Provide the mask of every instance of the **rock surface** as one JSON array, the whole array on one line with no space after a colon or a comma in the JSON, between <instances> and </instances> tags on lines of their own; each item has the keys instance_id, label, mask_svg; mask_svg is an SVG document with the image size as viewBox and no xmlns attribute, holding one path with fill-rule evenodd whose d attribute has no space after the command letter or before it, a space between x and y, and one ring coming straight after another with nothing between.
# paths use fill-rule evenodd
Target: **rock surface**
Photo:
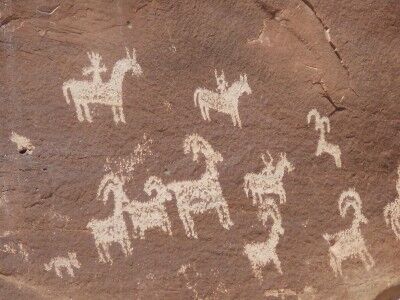
<instances>
[{"instance_id":1,"label":"rock surface","mask_svg":"<svg viewBox=\"0 0 400 300\"><path fill-rule=\"evenodd\" d=\"M128 299L373 299L386 289L399 284L399 242L394 231L400 215L392 210L393 227L385 223L384 208L399 197L400 133L400 4L397 0L375 1L256 0L252 1L105 1L41 0L17 1L5 0L0 3L0 141L0 284L2 297L9 299ZM273 186L255 206L253 192L247 197L243 187L246 174L262 172L265 185ZM267 241L276 245L255 254L260 260L277 255L282 274L274 261L265 262L257 278L244 245L266 245ZM360 195L361 205L355 203L341 217L337 200L351 187ZM322 122L325 140L315 128L316 118L307 123L307 115L313 108L330 119L330 133ZM216 103L237 103L240 126L221 106L211 106L209 92ZM322 235L342 233L349 228L355 228L356 243L352 235L342 244L334 239L328 243ZM284 153L294 169L275 180L280 154ZM329 248L342 260L342 274L336 274L330 263ZM156 176L168 190L143 189L151 176ZM135 201L144 202L160 200L154 209L128 208ZM121 59L120 66L128 68L119 81L111 73ZM268 151L275 160L268 170L259 156ZM172 232L157 223L164 210ZM363 244L373 260L365 263L359 251ZM340 168L335 164L333 145L340 148ZM316 155L317 143L333 152ZM88 105L89 115L85 115L84 106L88 98L101 103ZM236 81L240 97L229 94ZM359 211L369 222L357 223ZM279 187L286 192L286 203L282 203ZM202 89L195 107L194 91ZM228 213L217 217L226 202ZM98 236L88 224L97 224ZM142 238L133 234L145 228ZM13 133L18 135L20 144L12 140ZM194 235L190 226L191 217L194 222ZM180 204L178 198L193 202ZM222 205L213 210L216 201ZM246 82L251 90L244 91Z\"/></svg>"}]
</instances>

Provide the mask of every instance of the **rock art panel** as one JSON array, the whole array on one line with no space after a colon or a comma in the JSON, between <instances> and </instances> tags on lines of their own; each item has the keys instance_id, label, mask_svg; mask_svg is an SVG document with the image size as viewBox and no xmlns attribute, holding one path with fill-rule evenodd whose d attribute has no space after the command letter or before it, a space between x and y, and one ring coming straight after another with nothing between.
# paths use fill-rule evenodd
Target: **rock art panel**
<instances>
[{"instance_id":1,"label":"rock art panel","mask_svg":"<svg viewBox=\"0 0 400 300\"><path fill-rule=\"evenodd\" d=\"M63 278L63 269L70 277L75 277L74 272L74 268L76 269L80 269L81 265L77 258L77 256L75 252L68 252L68 256L66 257L58 256L51 259L49 263L45 263L44 266L45 270L49 272L53 269L58 277Z\"/></svg>"},{"instance_id":2,"label":"rock art panel","mask_svg":"<svg viewBox=\"0 0 400 300\"><path fill-rule=\"evenodd\" d=\"M143 73L141 67L137 62L135 48L131 53L126 47L126 57L121 59L116 62L112 70L110 78L108 82L103 82L100 74L107 71L106 65L101 65L102 57L97 53L87 53L92 66L83 68L82 74L85 76L92 75L92 80L80 80L71 79L63 83L62 89L65 99L68 105L72 101L75 106L77 117L80 122L86 121L93 122L89 107L89 104L98 104L110 106L113 114L114 123L118 124L119 122L126 123L123 110L122 91L122 85L125 75L128 71L132 71L133 75L139 76Z\"/></svg>"},{"instance_id":3,"label":"rock art panel","mask_svg":"<svg viewBox=\"0 0 400 300\"><path fill-rule=\"evenodd\" d=\"M328 117L321 117L319 113L316 109L313 109L308 113L307 118L308 124L310 124L314 117L315 127L315 131L319 131L320 135L315 155L318 156L323 155L321 154L326 153L330 155L334 158L336 167L340 169L342 165L341 158L341 151L338 145L332 144L326 141L326 133L329 133L331 129L330 126L330 122Z\"/></svg>"},{"instance_id":4,"label":"rock art panel","mask_svg":"<svg viewBox=\"0 0 400 300\"><path fill-rule=\"evenodd\" d=\"M167 189L173 192L176 199L176 203L178 210L179 216L183 224L187 236L193 238L199 238L194 228L194 222L191 214L196 215L201 214L207 211L214 210L217 212L220 224L226 229L230 229L233 224L230 217L227 203L222 193L222 188L219 182L219 175L217 165L223 161L223 157L219 152L214 150L210 144L202 137L197 134L191 134L185 138L183 147L185 154L193 153L193 161L197 162L201 153L205 157L206 169L200 179L188 181L177 181L167 184Z\"/></svg>"},{"instance_id":5,"label":"rock art panel","mask_svg":"<svg viewBox=\"0 0 400 300\"><path fill-rule=\"evenodd\" d=\"M384 209L384 216L386 224L391 226L391 228L393 231L397 239L400 240L400 164L397 169L398 177L396 184L396 188L398 196L397 197L394 201L386 205Z\"/></svg>"},{"instance_id":6,"label":"rock art panel","mask_svg":"<svg viewBox=\"0 0 400 300\"><path fill-rule=\"evenodd\" d=\"M280 159L274 167L273 158L267 150L268 157L269 155L269 160L266 159L265 154L261 154L261 158L265 166L260 173L249 173L244 176L244 190L248 198L252 194L254 205L263 201L263 196L267 196L269 194L274 194L279 196L280 203L286 203L286 192L283 186L283 177L285 173L289 173L294 170L294 166L289 162L285 153L280 153Z\"/></svg>"},{"instance_id":7,"label":"rock art panel","mask_svg":"<svg viewBox=\"0 0 400 300\"><path fill-rule=\"evenodd\" d=\"M330 245L329 250L330 264L336 276L343 276L342 267L342 262L347 259L354 258L360 259L363 263L366 270L368 271L375 265L375 261L367 249L364 239L361 232L360 225L369 223L367 219L362 213L362 204L360 196L354 189L349 189L349 190L342 192L338 201L340 216L344 219L350 206L354 209L354 215L351 227L335 234L324 233L323 237Z\"/></svg>"},{"instance_id":8,"label":"rock art panel","mask_svg":"<svg viewBox=\"0 0 400 300\"><path fill-rule=\"evenodd\" d=\"M246 74L240 75L240 79L229 86L225 79L224 71L220 76L217 75L217 71L215 69L215 76L217 83L217 90L215 91L209 90L205 88L197 88L194 93L194 105L199 107L202 117L206 121L211 121L209 110L211 109L231 116L232 121L234 126L238 126L242 128L241 118L240 120L238 105L239 105L239 98L245 93L249 96L252 92L252 91L248 82Z\"/></svg>"}]
</instances>

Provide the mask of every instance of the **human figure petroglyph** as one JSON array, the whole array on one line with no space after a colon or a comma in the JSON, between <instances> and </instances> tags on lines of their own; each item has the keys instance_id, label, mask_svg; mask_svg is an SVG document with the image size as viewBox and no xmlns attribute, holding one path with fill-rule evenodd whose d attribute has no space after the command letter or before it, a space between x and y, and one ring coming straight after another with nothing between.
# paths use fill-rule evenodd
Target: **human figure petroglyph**
<instances>
[{"instance_id":1,"label":"human figure petroglyph","mask_svg":"<svg viewBox=\"0 0 400 300\"><path fill-rule=\"evenodd\" d=\"M227 81L225 79L225 75L223 69L221 75L218 75L217 71L215 68L214 72L217 84L217 89L216 89L219 94L225 93L228 87L229 86Z\"/></svg>"},{"instance_id":2,"label":"human figure petroglyph","mask_svg":"<svg viewBox=\"0 0 400 300\"><path fill-rule=\"evenodd\" d=\"M272 262L275 266L276 270L281 274L283 274L281 267L281 263L276 252L276 248L280 238L284 234L284 230L282 226L282 219L278 207L273 199L268 199L259 206L258 220L259 219L265 227L269 217L273 222L269 237L265 242L255 242L244 245L244 253L249 259L254 274L257 279L261 280L263 279L262 270L268 263Z\"/></svg>"},{"instance_id":3,"label":"human figure petroglyph","mask_svg":"<svg viewBox=\"0 0 400 300\"><path fill-rule=\"evenodd\" d=\"M252 92L247 80L247 75L240 75L240 79L236 81L228 88L228 84L225 80L225 76L223 72L221 76L218 76L215 70L215 75L218 87L216 92L203 88L197 88L194 93L194 102L195 106L199 105L202 117L205 120L211 121L209 114L209 109L211 109L230 115L234 126L238 125L241 129L242 126L238 109L238 105L239 97L244 93L251 94Z\"/></svg>"},{"instance_id":4,"label":"human figure petroglyph","mask_svg":"<svg viewBox=\"0 0 400 300\"><path fill-rule=\"evenodd\" d=\"M124 180L113 173L110 173L104 176L100 184L97 194L98 199L100 199L105 203L107 202L111 193L113 194L114 205L113 214L105 219L93 219L87 224L87 228L91 230L95 240L96 248L98 252L100 262L107 263L113 263L109 250L110 246L115 243L120 245L125 256L130 255L132 250L127 228L123 216L123 205L128 204L129 200L125 193L123 188Z\"/></svg>"},{"instance_id":5,"label":"human figure petroglyph","mask_svg":"<svg viewBox=\"0 0 400 300\"><path fill-rule=\"evenodd\" d=\"M342 163L341 162L341 151L338 145L332 144L326 141L326 133L330 133L330 120L326 117L321 117L319 113L316 109L313 109L308 113L307 118L308 124L312 123L311 122L313 117L315 118L315 131L319 131L320 135L318 143L316 152L316 156L320 156L323 152L333 156L335 161L336 167L341 168Z\"/></svg>"},{"instance_id":6,"label":"human figure petroglyph","mask_svg":"<svg viewBox=\"0 0 400 300\"><path fill-rule=\"evenodd\" d=\"M44 263L44 267L46 271L50 271L53 267L55 272L58 277L63 278L62 271L62 269L65 269L68 275L72 277L74 277L74 268L78 269L82 266L81 265L78 260L75 252L68 252L68 257L62 257L60 256L52 258L49 263Z\"/></svg>"},{"instance_id":7,"label":"human figure petroglyph","mask_svg":"<svg viewBox=\"0 0 400 300\"><path fill-rule=\"evenodd\" d=\"M367 224L368 221L361 211L362 205L360 195L353 189L349 189L349 190L342 192L338 201L340 216L344 219L349 207L353 207L354 211L354 217L350 228L339 232L335 234L331 234L325 233L323 236L326 241L330 244L329 252L330 260L330 264L336 276L342 276L342 262L350 258L360 258L366 269L369 270L373 267L375 263L373 258L368 251L360 229L360 224Z\"/></svg>"},{"instance_id":8,"label":"human figure petroglyph","mask_svg":"<svg viewBox=\"0 0 400 300\"><path fill-rule=\"evenodd\" d=\"M386 224L391 226L392 229L396 237L396 238L400 240L400 165L399 165L397 170L398 178L396 183L397 197L394 201L386 205L384 209L384 216Z\"/></svg>"},{"instance_id":9,"label":"human figure petroglyph","mask_svg":"<svg viewBox=\"0 0 400 300\"><path fill-rule=\"evenodd\" d=\"M68 105L71 100L74 102L78 119L82 123L85 119L89 122L93 122L88 105L96 103L111 106L115 123L118 124L119 122L126 123L123 111L122 90L122 85L125 73L131 70L133 75L139 76L143 73L141 67L137 62L135 48L130 55L128 48L126 51L127 56L117 61L114 66L110 78L108 82L103 82L100 74L107 70L105 65L101 65L101 56L96 53L87 53L92 64L90 67L84 67L82 74L86 76L93 73L93 81L83 80L81 81L73 79L64 82L62 89Z\"/></svg>"},{"instance_id":10,"label":"human figure petroglyph","mask_svg":"<svg viewBox=\"0 0 400 300\"><path fill-rule=\"evenodd\" d=\"M134 232L134 239L138 235L141 239L145 239L145 231L149 229L160 228L167 234L172 235L171 224L165 206L165 202L172 200L172 196L159 177L152 176L145 182L144 189L145 193L149 196L151 196L154 190L156 196L144 202L140 202L135 200L131 201L123 207L123 210L130 214Z\"/></svg>"},{"instance_id":11,"label":"human figure petroglyph","mask_svg":"<svg viewBox=\"0 0 400 300\"><path fill-rule=\"evenodd\" d=\"M228 230L233 224L230 218L227 202L223 196L221 186L219 182L219 174L217 168L217 164L223 161L223 157L219 152L214 150L206 140L197 134L191 134L184 139L184 154L193 153L193 161L198 161L200 152L205 158L206 170L199 180L187 181L177 181L167 184L167 189L173 192L175 196L179 215L182 221L187 237L199 238L194 228L194 223L192 215L201 214L207 211L216 210L221 225Z\"/></svg>"},{"instance_id":12,"label":"human figure petroglyph","mask_svg":"<svg viewBox=\"0 0 400 300\"><path fill-rule=\"evenodd\" d=\"M286 172L290 173L294 170L294 166L289 162L287 158L286 153L280 153L280 160L277 162L275 168L273 164L273 159L267 150L267 153L270 161L266 161L264 154L260 155L265 166L260 173L249 173L244 176L244 190L248 198L251 194L253 198L253 204L256 205L258 199L258 202L262 202L264 196L268 194L274 194L278 195L281 203L286 203L286 192L283 186L283 177Z\"/></svg>"}]
</instances>

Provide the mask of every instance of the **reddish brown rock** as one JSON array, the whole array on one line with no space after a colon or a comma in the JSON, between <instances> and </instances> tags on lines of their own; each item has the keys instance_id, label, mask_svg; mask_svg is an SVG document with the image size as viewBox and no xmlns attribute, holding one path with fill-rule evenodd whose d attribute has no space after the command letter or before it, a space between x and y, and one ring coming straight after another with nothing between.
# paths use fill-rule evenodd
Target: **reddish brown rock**
<instances>
[{"instance_id":1,"label":"reddish brown rock","mask_svg":"<svg viewBox=\"0 0 400 300\"><path fill-rule=\"evenodd\" d=\"M1 190L0 213L0 292L6 299L43 298L105 299L109 298L182 299L278 299L373 299L379 294L397 296L400 261L398 257L400 242L384 217L384 208L399 196L396 187L400 162L399 103L400 4L396 1L177 1L6 1L0 2L0 121L0 176ZM196 238L189 237L180 217L177 188L165 206L172 234L157 225L144 229L144 239L132 238L138 218L123 209L120 215L113 200L120 197L143 202L161 195L159 190L146 194L143 189L150 176L157 176L165 185L186 180L197 181L204 174L216 176L233 225L220 221L215 210L193 216ZM267 202L262 215L243 189L245 174L261 172L264 165L259 156L268 150L276 162L282 152L295 169L281 178L287 201L281 204L276 193L269 196L278 207L284 232L278 234L275 252L281 264L282 275L272 261L262 266L262 280L255 278L249 259L244 253L245 244L269 241L276 221ZM69 80L92 80L104 64L108 70L98 75L107 83L118 60L136 57L141 73L132 62L121 84L122 109L125 120L108 105L88 104L92 121L78 119L74 91L68 90L69 105L63 93L63 84ZM356 215L352 207L342 219L338 205L340 194L353 187L361 197L361 212L368 221L357 226L374 264L369 271L358 256L343 260L341 277L330 267L329 250L336 242L324 240L323 235L339 233L351 227ZM242 127L235 126L229 114L211 108L206 122L193 98L197 87L218 92L214 69L220 76L223 69L228 90L234 82L247 82L251 89L238 98L238 112ZM105 220L114 214L123 217L118 220L128 232L131 251L124 254L121 244L113 242L108 250L113 262L100 262L93 231L86 226L92 220ZM341 168L337 167L332 156L324 152L319 156L315 155L319 138L314 121L307 125L307 115L313 108L330 119L330 132L326 134L326 141L341 148ZM96 194L102 181L110 172L123 181L123 193L103 199ZM100 99L116 99L117 92L104 91L100 80L87 94ZM82 74L82 68L91 66L87 53L99 53L102 59L97 69L86 69L86 76ZM222 199L216 186L201 185L207 197ZM197 133L209 146L196 139L188 143L184 153L185 138ZM198 161L193 161L193 154L198 150ZM223 160L215 163L218 152ZM22 138L12 140L13 132ZM77 264L69 253L76 253ZM63 277L56 276L58 267Z\"/></svg>"}]
</instances>

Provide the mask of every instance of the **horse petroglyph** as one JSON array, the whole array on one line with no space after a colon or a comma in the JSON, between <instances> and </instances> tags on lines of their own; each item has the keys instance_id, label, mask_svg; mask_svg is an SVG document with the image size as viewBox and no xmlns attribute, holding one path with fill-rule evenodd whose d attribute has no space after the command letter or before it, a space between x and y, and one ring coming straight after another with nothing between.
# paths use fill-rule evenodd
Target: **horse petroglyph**
<instances>
[{"instance_id":1,"label":"horse petroglyph","mask_svg":"<svg viewBox=\"0 0 400 300\"><path fill-rule=\"evenodd\" d=\"M282 219L278 208L273 199L269 199L258 207L260 209L258 217L265 227L269 217L273 222L269 237L265 242L257 242L246 244L244 248L244 253L249 259L254 274L257 279L261 280L263 279L262 270L268 263L272 262L279 273L283 274L281 267L281 263L276 252L276 247L279 241L280 236L284 235L284 230L282 226Z\"/></svg>"},{"instance_id":2,"label":"horse petroglyph","mask_svg":"<svg viewBox=\"0 0 400 300\"><path fill-rule=\"evenodd\" d=\"M10 139L11 141L17 145L17 147L18 151L22 154L26 152L26 153L31 154L35 148L29 139L14 132L12 132Z\"/></svg>"},{"instance_id":3,"label":"horse petroglyph","mask_svg":"<svg viewBox=\"0 0 400 300\"><path fill-rule=\"evenodd\" d=\"M312 123L311 122L313 117L315 118L315 131L319 131L320 135L316 152L316 156L320 156L323 152L329 154L333 157L335 161L336 167L341 168L342 163L341 162L341 151L338 145L332 144L326 141L325 135L330 132L330 120L326 117L321 117L319 113L316 109L313 109L308 113L307 118L308 124Z\"/></svg>"},{"instance_id":4,"label":"horse petroglyph","mask_svg":"<svg viewBox=\"0 0 400 300\"><path fill-rule=\"evenodd\" d=\"M386 224L391 226L392 229L396 236L396 238L400 240L400 221L399 223L400 217L400 166L399 164L397 172L398 174L398 178L396 183L397 197L394 201L386 205L384 209L384 216Z\"/></svg>"},{"instance_id":5,"label":"horse petroglyph","mask_svg":"<svg viewBox=\"0 0 400 300\"><path fill-rule=\"evenodd\" d=\"M105 204L108 201L109 195L112 191L113 195L114 205L113 214L107 218L99 220L97 219L93 219L87 224L87 228L91 230L95 240L96 248L98 252L100 262L104 263L108 262L112 264L113 261L109 252L111 244L116 243L120 245L125 256L131 254L132 249L124 219L123 214L122 206L129 203L129 201L123 189L124 180L111 172L103 177L97 192L97 198L102 200Z\"/></svg>"},{"instance_id":6,"label":"horse petroglyph","mask_svg":"<svg viewBox=\"0 0 400 300\"><path fill-rule=\"evenodd\" d=\"M118 124L119 122L126 123L123 111L122 90L122 85L125 73L131 70L133 75L139 76L143 73L141 67L137 62L135 49L130 53L126 48L126 57L121 59L116 62L111 73L111 76L108 82L103 82L100 74L107 71L106 65L101 65L101 56L97 53L87 53L92 66L83 68L82 74L85 76L92 74L92 80L83 80L81 81L73 79L64 82L62 89L67 103L69 104L71 100L74 102L78 119L81 123L85 120L92 123L92 118L88 104L101 104L111 106L115 123Z\"/></svg>"},{"instance_id":7,"label":"horse petroglyph","mask_svg":"<svg viewBox=\"0 0 400 300\"><path fill-rule=\"evenodd\" d=\"M62 271L62 269L65 269L68 275L72 277L74 277L74 268L78 269L82 266L81 265L77 259L77 256L75 252L68 252L68 257L62 257L60 256L52 258L49 263L44 263L44 267L46 271L50 271L53 267L55 272L58 277L63 278Z\"/></svg>"},{"instance_id":8,"label":"horse petroglyph","mask_svg":"<svg viewBox=\"0 0 400 300\"><path fill-rule=\"evenodd\" d=\"M173 192L175 196L179 215L183 223L187 237L198 238L196 231L194 229L194 223L192 215L201 214L207 211L216 210L221 225L228 230L233 224L230 218L227 202L223 196L221 186L219 182L219 174L216 165L224 160L219 152L214 150L206 140L197 134L191 134L184 139L184 154L193 153L193 161L198 161L200 152L205 158L206 168L205 173L198 180L174 182L168 184L167 189Z\"/></svg>"},{"instance_id":9,"label":"horse petroglyph","mask_svg":"<svg viewBox=\"0 0 400 300\"><path fill-rule=\"evenodd\" d=\"M248 198L251 192L253 199L253 205L257 204L257 198L258 202L262 202L263 196L270 194L274 194L278 195L281 203L286 203L286 193L282 182L285 171L289 173L294 170L294 166L287 160L286 153L280 153L280 159L274 167L273 162L273 158L267 150L267 154L269 158L268 162L263 153L261 156L261 158L265 166L260 173L249 173L244 176L244 190Z\"/></svg>"},{"instance_id":10,"label":"horse petroglyph","mask_svg":"<svg viewBox=\"0 0 400 300\"><path fill-rule=\"evenodd\" d=\"M323 236L326 241L330 244L329 252L330 260L330 264L336 276L342 276L342 269L341 265L343 261L352 258L357 258L361 259L366 269L369 270L373 267L375 263L373 258L368 251L363 238L360 228L360 224L364 223L365 225L368 221L361 211L362 205L360 195L353 189L349 189L349 190L342 192L338 201L340 216L344 219L349 207L353 207L354 211L354 217L350 228L339 232L335 234L331 234L325 233Z\"/></svg>"},{"instance_id":11,"label":"horse petroglyph","mask_svg":"<svg viewBox=\"0 0 400 300\"><path fill-rule=\"evenodd\" d=\"M209 109L211 109L230 115L234 126L238 125L241 129L242 126L238 111L239 97L244 93L250 95L252 92L247 80L247 75L240 75L240 79L236 81L229 87L225 79L225 76L223 70L221 76L217 76L217 72L215 69L215 77L217 81L217 90L216 92L203 88L197 88L194 93L194 102L195 106L199 105L202 117L205 120L211 121L209 114Z\"/></svg>"}]
</instances>

